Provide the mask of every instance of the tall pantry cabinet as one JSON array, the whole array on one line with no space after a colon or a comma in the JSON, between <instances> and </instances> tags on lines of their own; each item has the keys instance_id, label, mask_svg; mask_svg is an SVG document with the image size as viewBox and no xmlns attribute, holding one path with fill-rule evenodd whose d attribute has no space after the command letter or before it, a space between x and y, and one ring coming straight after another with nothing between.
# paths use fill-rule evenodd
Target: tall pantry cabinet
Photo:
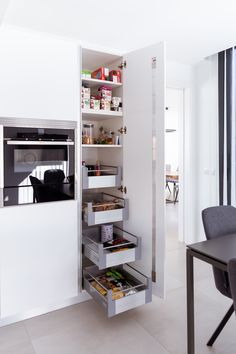
<instances>
[{"instance_id":1,"label":"tall pantry cabinet","mask_svg":"<svg viewBox=\"0 0 236 354\"><path fill-rule=\"evenodd\" d=\"M10 29L0 35L1 54L0 59L0 116L3 121L14 122L15 126L31 126L42 127L46 120L54 127L77 125L75 187L76 199L42 204L33 204L0 208L0 218L2 230L0 234L0 326L27 318L82 301L87 297L85 290L102 305L109 317L151 301L152 294L163 296L164 290L165 235L164 230L164 179L165 51L162 43L121 56L78 47L78 43L45 34ZM79 95L83 84L95 92L103 85L112 87L112 96L122 97L122 111L92 111L81 107ZM120 69L122 73L121 83L112 83L80 78L82 69L95 70L102 66L115 70ZM93 124L94 137L99 136L101 126L108 132L114 132L114 144L83 144L82 133L88 124ZM122 272L126 279L126 287L115 293L110 289L105 290L99 276L110 272L118 277ZM118 239L125 239L124 249L119 245L105 245L100 242L100 228L111 224ZM101 172L99 176L94 175L90 168L98 162Z\"/></svg>"},{"instance_id":2,"label":"tall pantry cabinet","mask_svg":"<svg viewBox=\"0 0 236 354\"><path fill-rule=\"evenodd\" d=\"M161 43L132 52L121 57L84 48L81 49L81 70L93 71L101 67L106 67L110 70L121 70L122 75L121 83L97 80L83 75L81 79L81 88L89 88L92 95L96 96L100 86L110 87L112 97L121 97L122 107L118 111L92 109L82 103L81 108L81 162L81 190L79 194L82 208L81 234L82 238L82 287L97 301L102 304L109 317L151 301L152 294L164 296L165 230L164 168L165 102L165 45ZM112 224L115 242L101 243L101 231L105 236ZM114 286L109 287L104 279L110 276L117 278L118 284L122 284L122 291ZM113 139L107 144L102 140L108 131ZM120 239L124 242L121 246ZM122 275L125 279L122 283Z\"/></svg>"}]
</instances>

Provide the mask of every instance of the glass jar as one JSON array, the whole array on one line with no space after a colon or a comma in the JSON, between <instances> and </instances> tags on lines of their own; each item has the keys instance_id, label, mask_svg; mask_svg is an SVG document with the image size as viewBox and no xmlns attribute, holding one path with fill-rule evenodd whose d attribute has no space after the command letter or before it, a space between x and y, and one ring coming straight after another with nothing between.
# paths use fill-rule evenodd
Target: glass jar
<instances>
[{"instance_id":1,"label":"glass jar","mask_svg":"<svg viewBox=\"0 0 236 354\"><path fill-rule=\"evenodd\" d=\"M82 144L93 144L94 142L94 124L88 123L84 124L83 125L82 140Z\"/></svg>"}]
</instances>

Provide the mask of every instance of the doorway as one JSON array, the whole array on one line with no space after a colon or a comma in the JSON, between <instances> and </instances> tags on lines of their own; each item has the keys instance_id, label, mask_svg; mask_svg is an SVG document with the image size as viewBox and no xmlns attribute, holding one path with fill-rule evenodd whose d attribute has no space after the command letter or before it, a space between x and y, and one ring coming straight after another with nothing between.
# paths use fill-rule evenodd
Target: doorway
<instances>
[{"instance_id":1,"label":"doorway","mask_svg":"<svg viewBox=\"0 0 236 354\"><path fill-rule=\"evenodd\" d=\"M182 218L183 212L183 163L184 129L184 89L167 87L166 92L166 115L165 152L166 182L166 227L168 238L174 243L179 241L183 241L183 236L182 232L183 228L183 223Z\"/></svg>"}]
</instances>

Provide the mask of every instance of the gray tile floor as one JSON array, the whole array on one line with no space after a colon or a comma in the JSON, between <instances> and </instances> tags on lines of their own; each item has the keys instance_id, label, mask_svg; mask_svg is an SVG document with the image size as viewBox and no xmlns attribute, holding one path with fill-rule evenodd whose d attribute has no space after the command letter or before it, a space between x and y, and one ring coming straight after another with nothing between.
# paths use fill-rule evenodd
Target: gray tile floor
<instances>
[{"instance_id":1,"label":"gray tile floor","mask_svg":"<svg viewBox=\"0 0 236 354\"><path fill-rule=\"evenodd\" d=\"M93 300L73 306L9 326L0 329L0 354L126 354L186 354L186 306L185 283L185 246L177 241L177 217L178 207L170 204L167 207L167 239L166 296L165 300L154 297L153 302L147 305L120 315L111 319L107 319L101 308ZM204 263L195 261L196 280L196 354L217 353L232 354L236 353L236 322L234 316L230 321L212 349L207 348L205 344L212 332L231 303L215 290L210 267Z\"/></svg>"}]
</instances>

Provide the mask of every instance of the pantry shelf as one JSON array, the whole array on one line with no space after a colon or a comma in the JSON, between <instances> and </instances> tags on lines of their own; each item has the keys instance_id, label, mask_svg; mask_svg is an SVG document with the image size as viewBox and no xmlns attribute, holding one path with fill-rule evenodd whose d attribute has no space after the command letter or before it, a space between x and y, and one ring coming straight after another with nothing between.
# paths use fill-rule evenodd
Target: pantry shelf
<instances>
[{"instance_id":1,"label":"pantry shelf","mask_svg":"<svg viewBox=\"0 0 236 354\"><path fill-rule=\"evenodd\" d=\"M85 148L122 148L122 145L105 144L82 144L82 147Z\"/></svg>"},{"instance_id":2,"label":"pantry shelf","mask_svg":"<svg viewBox=\"0 0 236 354\"><path fill-rule=\"evenodd\" d=\"M91 88L93 87L97 87L101 85L105 85L109 86L113 88L120 87L122 86L122 83L116 83L112 81L103 80L88 78L82 78L82 83L87 85Z\"/></svg>"},{"instance_id":3,"label":"pantry shelf","mask_svg":"<svg viewBox=\"0 0 236 354\"><path fill-rule=\"evenodd\" d=\"M118 117L122 117L122 112L112 111L107 111L101 110L97 111L90 109L82 109L82 115L84 120L89 120L91 119L95 121L98 120L114 118Z\"/></svg>"}]
</instances>

